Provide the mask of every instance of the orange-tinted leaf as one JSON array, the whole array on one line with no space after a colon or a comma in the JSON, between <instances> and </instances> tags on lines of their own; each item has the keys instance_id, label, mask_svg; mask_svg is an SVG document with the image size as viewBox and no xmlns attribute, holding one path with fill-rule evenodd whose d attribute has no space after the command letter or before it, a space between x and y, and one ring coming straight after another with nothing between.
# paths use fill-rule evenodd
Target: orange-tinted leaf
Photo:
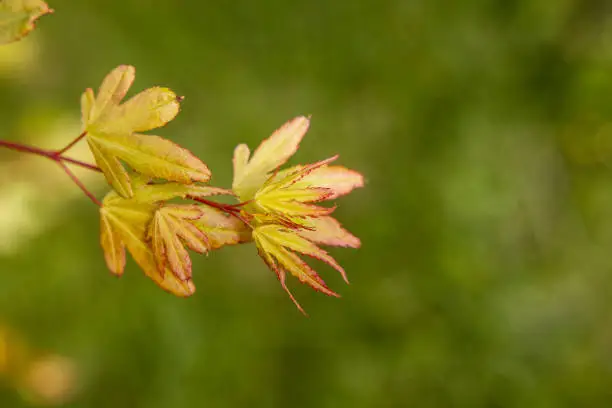
<instances>
[{"instance_id":1,"label":"orange-tinted leaf","mask_svg":"<svg viewBox=\"0 0 612 408\"><path fill-rule=\"evenodd\" d=\"M33 30L37 19L44 15L53 12L43 0L0 0L0 44L4 44L19 40Z\"/></svg>"},{"instance_id":2,"label":"orange-tinted leaf","mask_svg":"<svg viewBox=\"0 0 612 408\"><path fill-rule=\"evenodd\" d=\"M363 187L364 183L363 176L359 173L341 166L329 166L325 165L315 169L305 175L295 183L295 188L306 188L311 187L324 188L328 189L331 193L326 199L334 199L340 196L350 193L354 188ZM292 174L296 174L304 168L304 166L295 166L280 172L275 176L275 181Z\"/></svg>"},{"instance_id":3,"label":"orange-tinted leaf","mask_svg":"<svg viewBox=\"0 0 612 408\"><path fill-rule=\"evenodd\" d=\"M298 231L299 235L315 243L333 246L359 248L361 244L360 240L342 227L338 221L332 217L325 216L323 217L311 218L307 220L307 226L308 228Z\"/></svg>"}]
</instances>

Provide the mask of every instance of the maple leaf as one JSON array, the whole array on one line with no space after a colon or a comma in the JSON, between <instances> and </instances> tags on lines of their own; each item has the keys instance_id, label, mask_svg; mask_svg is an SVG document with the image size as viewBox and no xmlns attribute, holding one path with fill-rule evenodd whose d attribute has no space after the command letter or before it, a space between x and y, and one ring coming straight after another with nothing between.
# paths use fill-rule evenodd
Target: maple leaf
<instances>
[{"instance_id":1,"label":"maple leaf","mask_svg":"<svg viewBox=\"0 0 612 408\"><path fill-rule=\"evenodd\" d=\"M244 240L246 226L237 219L226 215L217 209L199 205L164 205L155 211L148 233L160 273L163 274L167 266L178 279L185 280L190 279L192 274L192 267L191 260L185 246L198 253L204 253L224 246L238 243Z\"/></svg>"},{"instance_id":2,"label":"maple leaf","mask_svg":"<svg viewBox=\"0 0 612 408\"><path fill-rule=\"evenodd\" d=\"M159 271L163 275L167 265L179 280L187 280L191 278L192 269L190 256L182 243L198 253L206 252L209 247L208 239L204 233L192 223L201 217L202 213L199 207L195 205L169 205L161 207L156 211L149 229L148 235L151 240Z\"/></svg>"},{"instance_id":3,"label":"maple leaf","mask_svg":"<svg viewBox=\"0 0 612 408\"><path fill-rule=\"evenodd\" d=\"M137 172L149 176L182 183L207 182L210 178L210 172L207 166L189 151L166 139L156 136L137 133L161 127L173 119L179 112L180 99L169 88L153 87L141 92L122 104L121 102L135 79L135 70L132 66L120 65L104 78L96 97L92 89L86 89L81 98L82 120L88 143L97 163L114 189L123 197L132 197L133 191L129 176L121 161L126 163Z\"/></svg>"},{"instance_id":4,"label":"maple leaf","mask_svg":"<svg viewBox=\"0 0 612 408\"><path fill-rule=\"evenodd\" d=\"M295 166L284 170L279 169L296 151L309 126L309 118L299 117L288 122L275 132L258 147L251 158L249 148L245 145L239 145L234 151L234 173L233 190L245 204L243 213L252 215L253 237L260 255L264 261L277 275L283 287L299 309L304 312L286 286L286 272L290 273L304 283L328 295L339 296L329 289L315 271L298 256L296 252L322 260L338 270L347 282L346 274L333 258L316 244L357 248L361 244L359 239L341 227L340 223L330 216L336 207L326 208L316 204L326 200L335 199L364 185L363 175L340 166L330 166L337 156L311 164Z\"/></svg>"},{"instance_id":5,"label":"maple leaf","mask_svg":"<svg viewBox=\"0 0 612 408\"><path fill-rule=\"evenodd\" d=\"M304 312L303 308L299 304L289 290L286 284L286 272L290 273L302 282L327 295L338 297L340 296L328 288L325 283L315 271L294 252L297 252L321 260L325 262L340 272L344 280L348 283L345 271L328 253L294 231L280 225L268 224L254 228L253 237L261 256L269 267L275 272L282 286L299 309Z\"/></svg>"},{"instance_id":6,"label":"maple leaf","mask_svg":"<svg viewBox=\"0 0 612 408\"><path fill-rule=\"evenodd\" d=\"M227 190L207 186L185 185L175 183L149 184L147 178L137 176L133 178L134 195L129 198L124 198L114 191L107 194L100 209L101 223L101 244L108 268L114 274L119 276L123 274L125 266L126 250L130 252L135 261L150 278L162 288L178 296L189 296L194 293L195 287L191 279L191 271L182 273L176 266L180 261L182 245L167 247L163 250L166 261L160 266L159 243L151 245L150 232L151 226L157 224L160 211L167 216L169 211L171 217L178 218L179 213L186 219L189 213L194 216L194 206L167 205L162 207L162 202L174 198L183 198L189 195L197 197L231 193ZM187 233L184 228L176 232L176 237L186 239ZM206 234L199 228L188 230L199 237ZM191 248L203 249L192 242L188 242ZM238 225L233 224L236 229L235 235L241 237ZM201 219L204 211L198 208L197 214Z\"/></svg>"},{"instance_id":7,"label":"maple leaf","mask_svg":"<svg viewBox=\"0 0 612 408\"><path fill-rule=\"evenodd\" d=\"M267 139L263 141L250 158L250 151L247 145L241 144L235 149L233 161L234 167L234 178L232 188L242 201L250 201L256 192L269 177L273 171L283 164L296 152L300 142L309 127L309 121L306 117L300 116L288 122L278 129Z\"/></svg>"},{"instance_id":8,"label":"maple leaf","mask_svg":"<svg viewBox=\"0 0 612 408\"><path fill-rule=\"evenodd\" d=\"M25 36L35 28L36 21L42 16L53 12L43 0L0 0L0 44L4 44L19 40Z\"/></svg>"}]
</instances>

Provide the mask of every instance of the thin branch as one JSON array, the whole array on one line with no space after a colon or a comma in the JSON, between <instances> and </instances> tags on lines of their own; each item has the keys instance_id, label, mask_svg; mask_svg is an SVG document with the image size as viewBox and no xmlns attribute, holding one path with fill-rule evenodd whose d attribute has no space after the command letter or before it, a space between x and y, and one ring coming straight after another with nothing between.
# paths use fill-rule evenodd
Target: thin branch
<instances>
[{"instance_id":1,"label":"thin branch","mask_svg":"<svg viewBox=\"0 0 612 408\"><path fill-rule=\"evenodd\" d=\"M100 207L102 207L101 203L85 186L67 166L66 164L58 160L57 162L62 168L65 172L72 180L91 200L95 204Z\"/></svg>"},{"instance_id":2,"label":"thin branch","mask_svg":"<svg viewBox=\"0 0 612 408\"><path fill-rule=\"evenodd\" d=\"M93 171L100 172L101 174L102 170L100 168L95 165L89 163L83 162L79 160L64 156L60 156L58 159L63 162L64 162L70 163Z\"/></svg>"},{"instance_id":3,"label":"thin branch","mask_svg":"<svg viewBox=\"0 0 612 408\"><path fill-rule=\"evenodd\" d=\"M72 141L62 149L58 151L55 152L55 155L58 157L70 149L87 135L87 131L83 131L79 136Z\"/></svg>"},{"instance_id":4,"label":"thin branch","mask_svg":"<svg viewBox=\"0 0 612 408\"><path fill-rule=\"evenodd\" d=\"M251 227L249 221L241 215L241 211L238 207L245 204L239 203L241 204L232 205L219 203L202 198L193 196L187 196L187 198L217 209L222 211L238 219L246 225L246 226Z\"/></svg>"},{"instance_id":5,"label":"thin branch","mask_svg":"<svg viewBox=\"0 0 612 408\"><path fill-rule=\"evenodd\" d=\"M48 158L54 161L64 161L93 171L102 172L97 166L75 159L57 154L57 152L40 148L33 146L4 140L0 140L0 147L4 147L11 150L32 154Z\"/></svg>"},{"instance_id":6,"label":"thin branch","mask_svg":"<svg viewBox=\"0 0 612 408\"><path fill-rule=\"evenodd\" d=\"M101 171L97 166L75 159L63 156L62 153L69 149L86 135L83 133L69 144L63 149L59 151L53 151L19 143L4 140L0 140L0 146L12 150L35 155L47 158L57 163L78 187L98 206L103 206L100 202L85 186L68 167L65 163L70 163L90 170L99 172Z\"/></svg>"}]
</instances>

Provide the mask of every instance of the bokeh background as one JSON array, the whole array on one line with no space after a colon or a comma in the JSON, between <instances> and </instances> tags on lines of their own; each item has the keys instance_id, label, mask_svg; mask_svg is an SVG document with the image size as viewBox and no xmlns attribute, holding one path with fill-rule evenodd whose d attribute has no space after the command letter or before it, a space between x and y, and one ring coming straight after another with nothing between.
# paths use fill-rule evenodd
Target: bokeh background
<instances>
[{"instance_id":1,"label":"bokeh background","mask_svg":"<svg viewBox=\"0 0 612 408\"><path fill-rule=\"evenodd\" d=\"M0 48L0 137L56 149L79 134L79 95L86 87L95 87L116 64L132 64L138 68L133 93L153 85L166 85L186 97L180 117L159 132L191 149L212 167L215 185L230 186L232 148L242 141L254 146L286 120L299 114L312 114L313 125L293 163L311 162L340 152L342 164L365 173L368 186L338 201L337 217L364 242L362 249L331 251L348 271L352 284L347 287L329 267L317 268L343 299L328 298L292 280L292 289L312 317L301 316L250 246L227 248L195 260L196 296L179 300L159 290L132 262L120 280L106 271L99 245L97 210L52 162L0 150L0 408L57 405L76 407L355 407L608 407L612 405L612 32L612 2L600 0L468 0L244 1L221 2L176 0L50 1L56 14L43 18L35 32L23 42ZM100 197L108 190L99 176L78 173Z\"/></svg>"}]
</instances>

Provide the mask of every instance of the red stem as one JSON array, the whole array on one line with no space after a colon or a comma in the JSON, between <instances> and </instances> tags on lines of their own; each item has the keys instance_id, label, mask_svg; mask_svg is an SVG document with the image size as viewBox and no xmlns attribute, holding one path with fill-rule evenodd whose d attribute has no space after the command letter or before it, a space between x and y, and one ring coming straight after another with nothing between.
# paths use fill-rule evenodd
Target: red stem
<instances>
[{"instance_id":1,"label":"red stem","mask_svg":"<svg viewBox=\"0 0 612 408\"><path fill-rule=\"evenodd\" d=\"M11 150L32 154L48 158L57 162L63 161L94 171L102 172L97 166L75 159L61 155L58 151L53 151L19 143L2 140L0 140L0 147L4 147Z\"/></svg>"},{"instance_id":2,"label":"red stem","mask_svg":"<svg viewBox=\"0 0 612 408\"><path fill-rule=\"evenodd\" d=\"M102 172L97 166L71 158L63 156L63 153L70 149L87 134L84 132L80 135L61 150L57 151L48 150L15 142L0 140L0 147L4 147L11 150L32 154L47 158L57 163L66 173L77 186L98 206L103 206L100 202L85 186L68 167L65 163L69 163L94 171Z\"/></svg>"},{"instance_id":3,"label":"red stem","mask_svg":"<svg viewBox=\"0 0 612 408\"><path fill-rule=\"evenodd\" d=\"M250 223L240 214L241 210L238 207L245 204L242 203L233 205L219 203L202 198L193 196L186 196L190 199L206 205L220 210L238 219L246 225L250 227Z\"/></svg>"},{"instance_id":4,"label":"red stem","mask_svg":"<svg viewBox=\"0 0 612 408\"><path fill-rule=\"evenodd\" d=\"M85 137L87 133L87 131L83 131L79 136L72 141L62 149L56 152L56 156L60 156L64 153L70 149L77 143Z\"/></svg>"},{"instance_id":5,"label":"red stem","mask_svg":"<svg viewBox=\"0 0 612 408\"><path fill-rule=\"evenodd\" d=\"M78 187L84 192L86 196L90 198L93 203L100 207L102 207L101 203L85 186L67 166L66 164L61 161L56 161L60 166Z\"/></svg>"}]
</instances>

